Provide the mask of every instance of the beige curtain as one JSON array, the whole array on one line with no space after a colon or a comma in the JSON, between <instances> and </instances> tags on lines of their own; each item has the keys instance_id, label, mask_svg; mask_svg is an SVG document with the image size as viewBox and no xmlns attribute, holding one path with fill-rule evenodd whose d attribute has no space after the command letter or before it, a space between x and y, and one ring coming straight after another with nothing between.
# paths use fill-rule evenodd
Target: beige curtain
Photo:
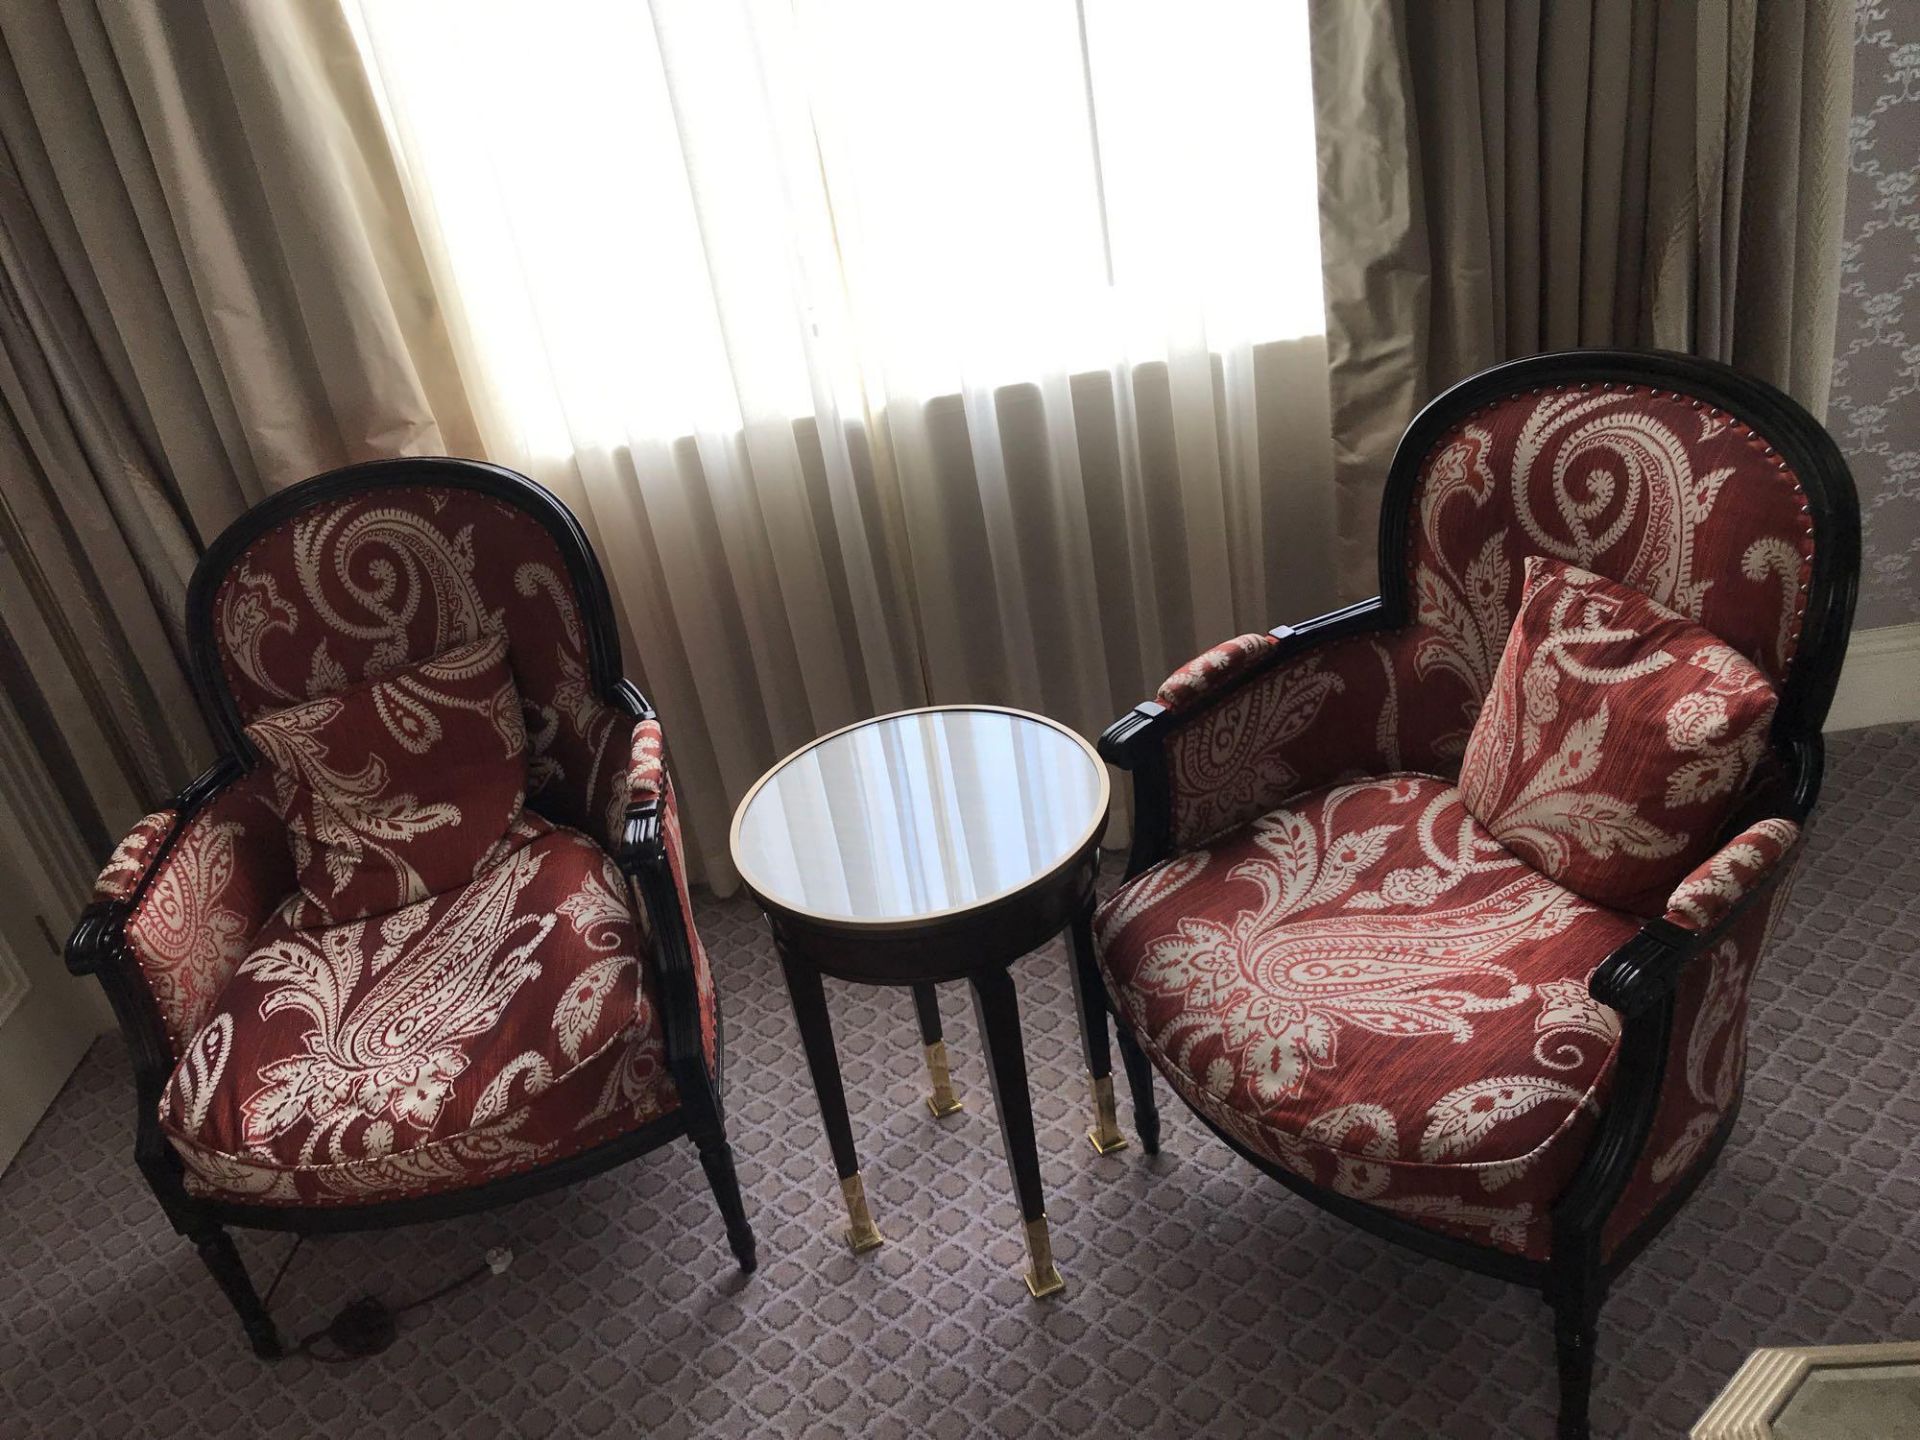
<instances>
[{"instance_id":1,"label":"beige curtain","mask_svg":"<svg viewBox=\"0 0 1920 1440\"><path fill-rule=\"evenodd\" d=\"M183 674L179 611L201 545L269 490L354 459L399 453L471 452L475 432L370 89L337 5L203 0L0 6L0 681L39 749L38 763L62 790L78 837L95 853L210 756Z\"/></svg>"},{"instance_id":2,"label":"beige curtain","mask_svg":"<svg viewBox=\"0 0 1920 1440\"><path fill-rule=\"evenodd\" d=\"M1184 11L1177 26L1151 7L1000 4L943 7L839 0L789 6L723 1L551 6L531 25L523 5L458 0L360 0L353 8L491 456L548 484L582 517L607 565L634 674L663 713L699 873L729 889L728 821L738 798L781 753L865 714L929 702L1002 702L1048 713L1092 736L1196 651L1235 633L1318 612L1332 601L1328 451L1304 8L1298 1ZM516 106L475 106L475 95L511 94Z\"/></svg>"},{"instance_id":3,"label":"beige curtain","mask_svg":"<svg viewBox=\"0 0 1920 1440\"><path fill-rule=\"evenodd\" d=\"M1550 349L1619 344L1681 350L1730 362L1780 385L1818 415L1824 412L1833 357L1851 72L1852 7L1847 0L1432 0L1310 0L1341 576L1350 595L1373 593L1379 491L1397 439L1419 406L1453 381L1498 360Z\"/></svg>"},{"instance_id":4,"label":"beige curtain","mask_svg":"<svg viewBox=\"0 0 1920 1440\"><path fill-rule=\"evenodd\" d=\"M0 488L6 522L4 681L92 849L193 771L206 746L180 676L179 600L200 546L274 488L359 457L415 452L485 455L545 480L579 513L609 570L632 672L667 715L698 865L724 889L731 803L781 752L861 714L934 700L1003 700L1059 715L1091 734L1195 651L1229 633L1324 609L1330 598L1325 391L1311 207L1312 157L1300 4L1196 16L1171 44L1147 13L830 6L831 45L809 47L780 6L558 7L532 26L520 5L339 4L337 0L76 0L0 11Z\"/></svg>"},{"instance_id":5,"label":"beige curtain","mask_svg":"<svg viewBox=\"0 0 1920 1440\"><path fill-rule=\"evenodd\" d=\"M197 553L173 499L119 398L103 380L100 359L70 292L58 284L22 284L28 273L49 279L59 272L4 153L0 151L0 616L0 680L45 752L41 762L57 777L85 844L96 853L109 843L108 831L172 788L208 751L184 675L175 613ZM0 784L12 784L19 772L7 765Z\"/></svg>"}]
</instances>

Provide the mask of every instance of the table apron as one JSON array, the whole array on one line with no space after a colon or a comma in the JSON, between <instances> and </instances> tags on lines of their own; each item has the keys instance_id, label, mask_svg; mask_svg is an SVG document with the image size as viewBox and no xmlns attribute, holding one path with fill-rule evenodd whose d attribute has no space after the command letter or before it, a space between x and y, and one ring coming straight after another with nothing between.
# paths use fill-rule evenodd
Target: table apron
<instances>
[{"instance_id":1,"label":"table apron","mask_svg":"<svg viewBox=\"0 0 1920 1440\"><path fill-rule=\"evenodd\" d=\"M789 914L767 911L769 923L782 951L826 976L864 984L906 986L957 981L992 967L1007 965L1057 937L1092 902L1098 855L1096 848L1059 882L1008 898L987 908L900 929L855 930L815 924Z\"/></svg>"}]
</instances>

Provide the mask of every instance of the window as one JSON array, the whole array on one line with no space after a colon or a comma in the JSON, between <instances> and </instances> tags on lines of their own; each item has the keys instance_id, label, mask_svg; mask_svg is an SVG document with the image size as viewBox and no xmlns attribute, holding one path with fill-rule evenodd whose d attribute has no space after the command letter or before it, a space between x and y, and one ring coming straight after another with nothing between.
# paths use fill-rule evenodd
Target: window
<instances>
[{"instance_id":1,"label":"window","mask_svg":"<svg viewBox=\"0 0 1920 1440\"><path fill-rule=\"evenodd\" d=\"M530 450L736 430L755 419L882 406L957 390L1164 357L1170 345L1223 348L1321 331L1315 166L1304 0L1205 0L1176 7L1116 0L953 0L657 0L650 9L627 0L348 0L365 55L403 156L413 204L461 312L452 323Z\"/></svg>"}]
</instances>

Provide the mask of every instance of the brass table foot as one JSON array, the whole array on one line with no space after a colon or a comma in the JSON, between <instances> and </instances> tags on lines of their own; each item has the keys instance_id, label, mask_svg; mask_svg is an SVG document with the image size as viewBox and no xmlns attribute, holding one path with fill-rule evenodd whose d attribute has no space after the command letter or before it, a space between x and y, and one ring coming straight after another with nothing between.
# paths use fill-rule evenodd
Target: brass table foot
<instances>
[{"instance_id":1,"label":"brass table foot","mask_svg":"<svg viewBox=\"0 0 1920 1440\"><path fill-rule=\"evenodd\" d=\"M1118 1127L1114 1085L1111 1075L1090 1078L1095 1123L1087 1132L1088 1138L1096 1152L1101 1155L1111 1154L1127 1147L1128 1142Z\"/></svg>"},{"instance_id":2,"label":"brass table foot","mask_svg":"<svg viewBox=\"0 0 1920 1440\"><path fill-rule=\"evenodd\" d=\"M1025 1223L1025 1228L1030 1264L1023 1277L1032 1297L1038 1299L1064 1291L1064 1282L1053 1260L1047 1221L1044 1215Z\"/></svg>"},{"instance_id":3,"label":"brass table foot","mask_svg":"<svg viewBox=\"0 0 1920 1440\"><path fill-rule=\"evenodd\" d=\"M845 1238L852 1251L858 1255L882 1246L884 1240L873 1220L867 1204L861 1175L857 1172L840 1181L849 1221Z\"/></svg>"},{"instance_id":4,"label":"brass table foot","mask_svg":"<svg viewBox=\"0 0 1920 1440\"><path fill-rule=\"evenodd\" d=\"M941 1119L963 1109L963 1103L953 1092L945 1044L942 1039L925 1046L926 1063L931 1085L931 1093L926 1100L926 1106L935 1119Z\"/></svg>"}]
</instances>

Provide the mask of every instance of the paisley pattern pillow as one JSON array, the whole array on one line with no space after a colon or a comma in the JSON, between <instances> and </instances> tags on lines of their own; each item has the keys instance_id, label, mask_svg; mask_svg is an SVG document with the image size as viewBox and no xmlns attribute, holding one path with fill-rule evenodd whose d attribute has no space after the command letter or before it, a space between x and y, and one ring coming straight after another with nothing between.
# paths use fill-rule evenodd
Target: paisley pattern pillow
<instances>
[{"instance_id":1,"label":"paisley pattern pillow","mask_svg":"<svg viewBox=\"0 0 1920 1440\"><path fill-rule=\"evenodd\" d=\"M1525 590L1488 697L1468 741L1459 781L1466 807L1498 839L1535 868L1586 899L1638 914L1659 914L1674 885L1707 857L1764 750L1778 696L1754 664L1698 625L1627 586L1537 555L1527 561Z\"/></svg>"},{"instance_id":2,"label":"paisley pattern pillow","mask_svg":"<svg viewBox=\"0 0 1920 1440\"><path fill-rule=\"evenodd\" d=\"M272 768L275 797L287 824L302 896L292 920L309 929L381 914L469 883L497 854L500 843L521 811L526 783L526 735L503 634L492 633L367 683L258 718L245 731Z\"/></svg>"}]
</instances>

